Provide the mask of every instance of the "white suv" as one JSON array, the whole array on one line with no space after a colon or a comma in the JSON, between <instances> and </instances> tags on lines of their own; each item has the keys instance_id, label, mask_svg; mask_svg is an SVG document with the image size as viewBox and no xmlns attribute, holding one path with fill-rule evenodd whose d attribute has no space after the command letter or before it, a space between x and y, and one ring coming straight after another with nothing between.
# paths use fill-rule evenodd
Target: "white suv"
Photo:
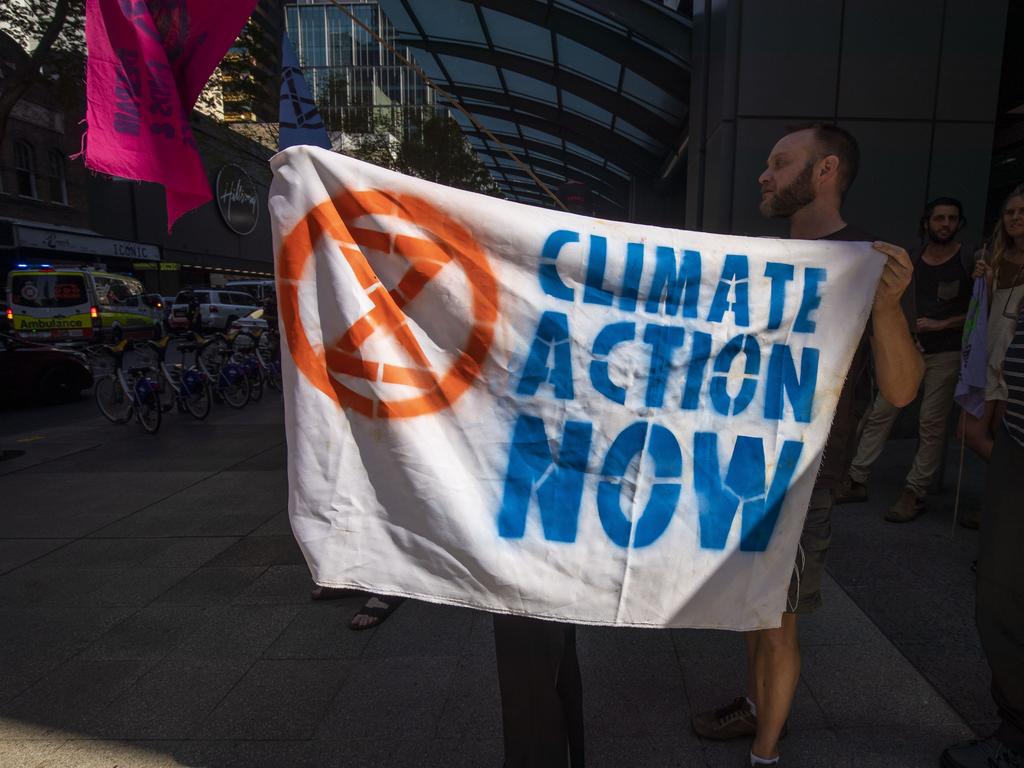
<instances>
[{"instance_id":1,"label":"white suv","mask_svg":"<svg viewBox=\"0 0 1024 768\"><path fill-rule=\"evenodd\" d=\"M201 326L205 328L228 330L234 321L249 314L258 306L257 301L250 295L241 291L231 291L219 289L197 289L192 291L199 303ZM188 328L188 304L190 291L182 291L178 295L172 308L170 326L180 331Z\"/></svg>"}]
</instances>

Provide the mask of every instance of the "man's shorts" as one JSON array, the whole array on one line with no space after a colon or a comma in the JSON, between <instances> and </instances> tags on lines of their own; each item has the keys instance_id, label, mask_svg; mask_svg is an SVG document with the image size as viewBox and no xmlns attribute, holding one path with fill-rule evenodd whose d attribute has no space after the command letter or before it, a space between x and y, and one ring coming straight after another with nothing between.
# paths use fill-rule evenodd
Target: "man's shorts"
<instances>
[{"instance_id":1,"label":"man's shorts","mask_svg":"<svg viewBox=\"0 0 1024 768\"><path fill-rule=\"evenodd\" d=\"M786 613L805 614L814 612L821 604L820 588L824 565L831 538L831 512L833 504L832 490L827 487L815 486L812 493L801 537L787 599Z\"/></svg>"}]
</instances>

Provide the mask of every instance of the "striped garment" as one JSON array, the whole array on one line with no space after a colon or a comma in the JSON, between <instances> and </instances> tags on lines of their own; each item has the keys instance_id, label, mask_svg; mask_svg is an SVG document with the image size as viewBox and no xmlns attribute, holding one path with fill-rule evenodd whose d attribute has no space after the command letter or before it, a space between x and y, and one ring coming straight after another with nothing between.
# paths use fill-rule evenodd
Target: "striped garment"
<instances>
[{"instance_id":1,"label":"striped garment","mask_svg":"<svg viewBox=\"0 0 1024 768\"><path fill-rule=\"evenodd\" d=\"M1008 390L1007 410L1004 419L1005 427L1012 438L1024 448L1024 310L1019 316L1015 334L1008 348L1004 361L1004 377Z\"/></svg>"}]
</instances>

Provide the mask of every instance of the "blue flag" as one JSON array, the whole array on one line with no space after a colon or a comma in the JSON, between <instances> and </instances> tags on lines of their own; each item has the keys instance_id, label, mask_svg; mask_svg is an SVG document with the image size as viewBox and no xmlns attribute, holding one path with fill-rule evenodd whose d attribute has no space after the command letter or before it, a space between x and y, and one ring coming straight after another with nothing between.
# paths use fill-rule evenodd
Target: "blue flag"
<instances>
[{"instance_id":1,"label":"blue flag","mask_svg":"<svg viewBox=\"0 0 1024 768\"><path fill-rule=\"evenodd\" d=\"M331 150L331 143L315 103L311 96L289 39L285 32L282 42L282 77L279 118L280 128L278 149L282 150L295 145L311 145Z\"/></svg>"}]
</instances>

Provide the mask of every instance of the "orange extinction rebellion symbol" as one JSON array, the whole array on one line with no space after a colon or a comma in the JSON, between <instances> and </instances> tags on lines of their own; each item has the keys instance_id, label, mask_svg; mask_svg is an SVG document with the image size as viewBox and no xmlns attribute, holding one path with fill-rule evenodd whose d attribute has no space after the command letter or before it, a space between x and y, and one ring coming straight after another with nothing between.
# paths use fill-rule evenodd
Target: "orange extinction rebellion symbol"
<instances>
[{"instance_id":1,"label":"orange extinction rebellion symbol","mask_svg":"<svg viewBox=\"0 0 1024 768\"><path fill-rule=\"evenodd\" d=\"M279 310L292 358L302 375L340 406L372 418L407 418L438 412L454 403L478 376L494 338L494 325L498 312L498 286L483 250L465 228L421 198L378 190L346 191L312 209L282 240L278 256ZM302 319L300 293L316 245L326 236L334 240L372 307L331 341L325 328L322 345L311 343ZM406 309L450 262L462 270L472 301L468 337L454 352L454 361L443 370L429 359L407 320ZM377 252L408 266L393 288L386 287L363 252ZM368 359L365 349L370 340L384 337L391 341L389 361ZM364 218L369 225L388 217L399 221L390 231L354 226ZM391 398L390 392L413 390L412 396Z\"/></svg>"}]
</instances>

